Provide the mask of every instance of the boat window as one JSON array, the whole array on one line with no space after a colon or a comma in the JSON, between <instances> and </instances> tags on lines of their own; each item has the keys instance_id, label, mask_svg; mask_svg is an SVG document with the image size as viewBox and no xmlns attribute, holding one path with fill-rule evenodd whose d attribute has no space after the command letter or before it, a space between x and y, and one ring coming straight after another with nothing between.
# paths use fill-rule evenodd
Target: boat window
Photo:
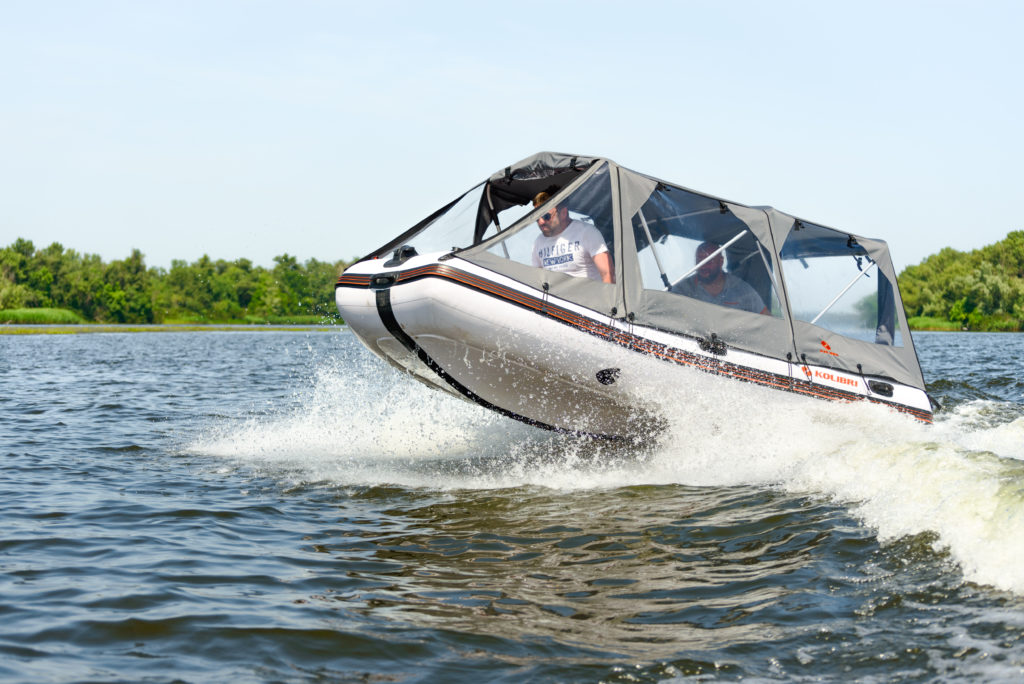
<instances>
[{"instance_id":1,"label":"boat window","mask_svg":"<svg viewBox=\"0 0 1024 684\"><path fill-rule=\"evenodd\" d=\"M781 308L774 284L771 252L763 247L745 223L737 217L719 200L660 183L647 201L631 218L644 289L666 291L723 306L781 317Z\"/></svg>"},{"instance_id":2,"label":"boat window","mask_svg":"<svg viewBox=\"0 0 1024 684\"><path fill-rule=\"evenodd\" d=\"M861 246L849 235L828 229L798 222L797 228L790 233L781 253L782 267L794 319L806 322L850 338L899 347L903 346L902 332L899 327L893 285Z\"/></svg>"},{"instance_id":3,"label":"boat window","mask_svg":"<svg viewBox=\"0 0 1024 684\"><path fill-rule=\"evenodd\" d=\"M468 247L474 244L474 234L480 203L485 200L486 184L482 184L468 191L449 208L414 234L398 242L403 245L413 245L419 254L433 253ZM499 213L499 220L502 226L513 224L533 207L528 206L514 206ZM393 242L375 251L372 256L385 257L398 245ZM496 234L496 226L492 223L488 227L481 239L485 239Z\"/></svg>"},{"instance_id":4,"label":"boat window","mask_svg":"<svg viewBox=\"0 0 1024 684\"><path fill-rule=\"evenodd\" d=\"M524 218L530 223L510 226L508 238L496 242L487 249L489 253L523 264L580 277L588 277L595 280L614 281L614 237L611 200L611 191L608 167L605 165L573 192L564 196L559 194L560 188L554 186L545 191L547 195L535 209L530 203L530 210Z\"/></svg>"}]
</instances>

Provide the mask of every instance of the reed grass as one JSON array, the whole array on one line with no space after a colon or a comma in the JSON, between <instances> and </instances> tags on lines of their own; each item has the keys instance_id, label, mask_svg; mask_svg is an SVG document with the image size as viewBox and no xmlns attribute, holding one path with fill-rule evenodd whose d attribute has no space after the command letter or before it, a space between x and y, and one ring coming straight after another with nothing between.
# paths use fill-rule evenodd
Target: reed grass
<instances>
[{"instance_id":1,"label":"reed grass","mask_svg":"<svg viewBox=\"0 0 1024 684\"><path fill-rule=\"evenodd\" d=\"M305 326L310 325L321 326L344 325L344 321L339 315L295 315L267 316L247 315L241 319L210 319L199 316L172 316L164 318L160 323L171 325L195 325L199 326L216 325L300 325Z\"/></svg>"},{"instance_id":2,"label":"reed grass","mask_svg":"<svg viewBox=\"0 0 1024 684\"><path fill-rule=\"evenodd\" d=\"M908 324L911 330L926 331L959 331L962 329L960 324L952 322L946 319L923 316L908 317Z\"/></svg>"},{"instance_id":3,"label":"reed grass","mask_svg":"<svg viewBox=\"0 0 1024 684\"><path fill-rule=\"evenodd\" d=\"M336 327L333 323L317 326L295 325L210 324L104 324L84 323L69 325L50 325L44 326L29 324L16 324L0 325L0 336L11 335L37 335L42 334L53 335L102 333L151 333L174 332L238 332L261 331L273 332L290 331L307 331L311 329L328 330Z\"/></svg>"},{"instance_id":4,"label":"reed grass","mask_svg":"<svg viewBox=\"0 0 1024 684\"><path fill-rule=\"evenodd\" d=\"M81 324L85 322L83 318L74 312L66 309L48 308L24 308L22 309L10 309L0 310L0 323L11 324L32 324L55 325Z\"/></svg>"}]
</instances>

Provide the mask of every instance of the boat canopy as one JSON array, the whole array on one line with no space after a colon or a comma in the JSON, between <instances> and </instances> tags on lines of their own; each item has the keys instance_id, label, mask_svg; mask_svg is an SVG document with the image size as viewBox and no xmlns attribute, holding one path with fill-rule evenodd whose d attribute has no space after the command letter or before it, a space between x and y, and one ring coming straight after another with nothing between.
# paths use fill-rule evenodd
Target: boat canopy
<instances>
[{"instance_id":1,"label":"boat canopy","mask_svg":"<svg viewBox=\"0 0 1024 684\"><path fill-rule=\"evenodd\" d=\"M412 246L420 254L443 251L614 319L710 341L718 354L734 348L789 361L891 379L924 390L924 385L886 243L801 219L771 208L742 205L635 172L599 157L542 152L502 169L366 257L383 259L399 246ZM596 229L610 256L613 283L537 267L538 219L555 210L567 210L569 218ZM703 295L696 282L705 265L720 259L730 290L714 301ZM532 204L539 193L545 193L537 207Z\"/></svg>"}]
</instances>

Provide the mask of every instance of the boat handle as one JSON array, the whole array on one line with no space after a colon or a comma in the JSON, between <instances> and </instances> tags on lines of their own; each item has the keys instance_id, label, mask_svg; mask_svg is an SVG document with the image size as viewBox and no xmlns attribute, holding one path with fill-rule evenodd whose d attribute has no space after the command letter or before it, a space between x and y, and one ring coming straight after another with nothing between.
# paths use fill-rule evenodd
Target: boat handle
<instances>
[{"instance_id":1,"label":"boat handle","mask_svg":"<svg viewBox=\"0 0 1024 684\"><path fill-rule=\"evenodd\" d=\"M397 279L396 273L386 273L384 274L377 274L373 276L370 281L370 285L371 289L388 289Z\"/></svg>"}]
</instances>

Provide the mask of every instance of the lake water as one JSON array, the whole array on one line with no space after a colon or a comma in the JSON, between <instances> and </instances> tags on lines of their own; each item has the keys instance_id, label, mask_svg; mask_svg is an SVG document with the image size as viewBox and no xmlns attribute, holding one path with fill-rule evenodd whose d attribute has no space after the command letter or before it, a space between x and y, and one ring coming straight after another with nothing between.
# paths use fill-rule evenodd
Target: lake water
<instances>
[{"instance_id":1,"label":"lake water","mask_svg":"<svg viewBox=\"0 0 1024 684\"><path fill-rule=\"evenodd\" d=\"M699 400L665 399L673 427L655 444L642 448L589 443L532 429L425 388L384 366L342 329L327 331L45 335L0 336L0 680L7 682L138 681L648 682L685 680L834 681L1020 680L1024 663L1024 335L915 334L930 391L947 406L931 427L877 407L798 400L740 383L701 384Z\"/></svg>"}]
</instances>

